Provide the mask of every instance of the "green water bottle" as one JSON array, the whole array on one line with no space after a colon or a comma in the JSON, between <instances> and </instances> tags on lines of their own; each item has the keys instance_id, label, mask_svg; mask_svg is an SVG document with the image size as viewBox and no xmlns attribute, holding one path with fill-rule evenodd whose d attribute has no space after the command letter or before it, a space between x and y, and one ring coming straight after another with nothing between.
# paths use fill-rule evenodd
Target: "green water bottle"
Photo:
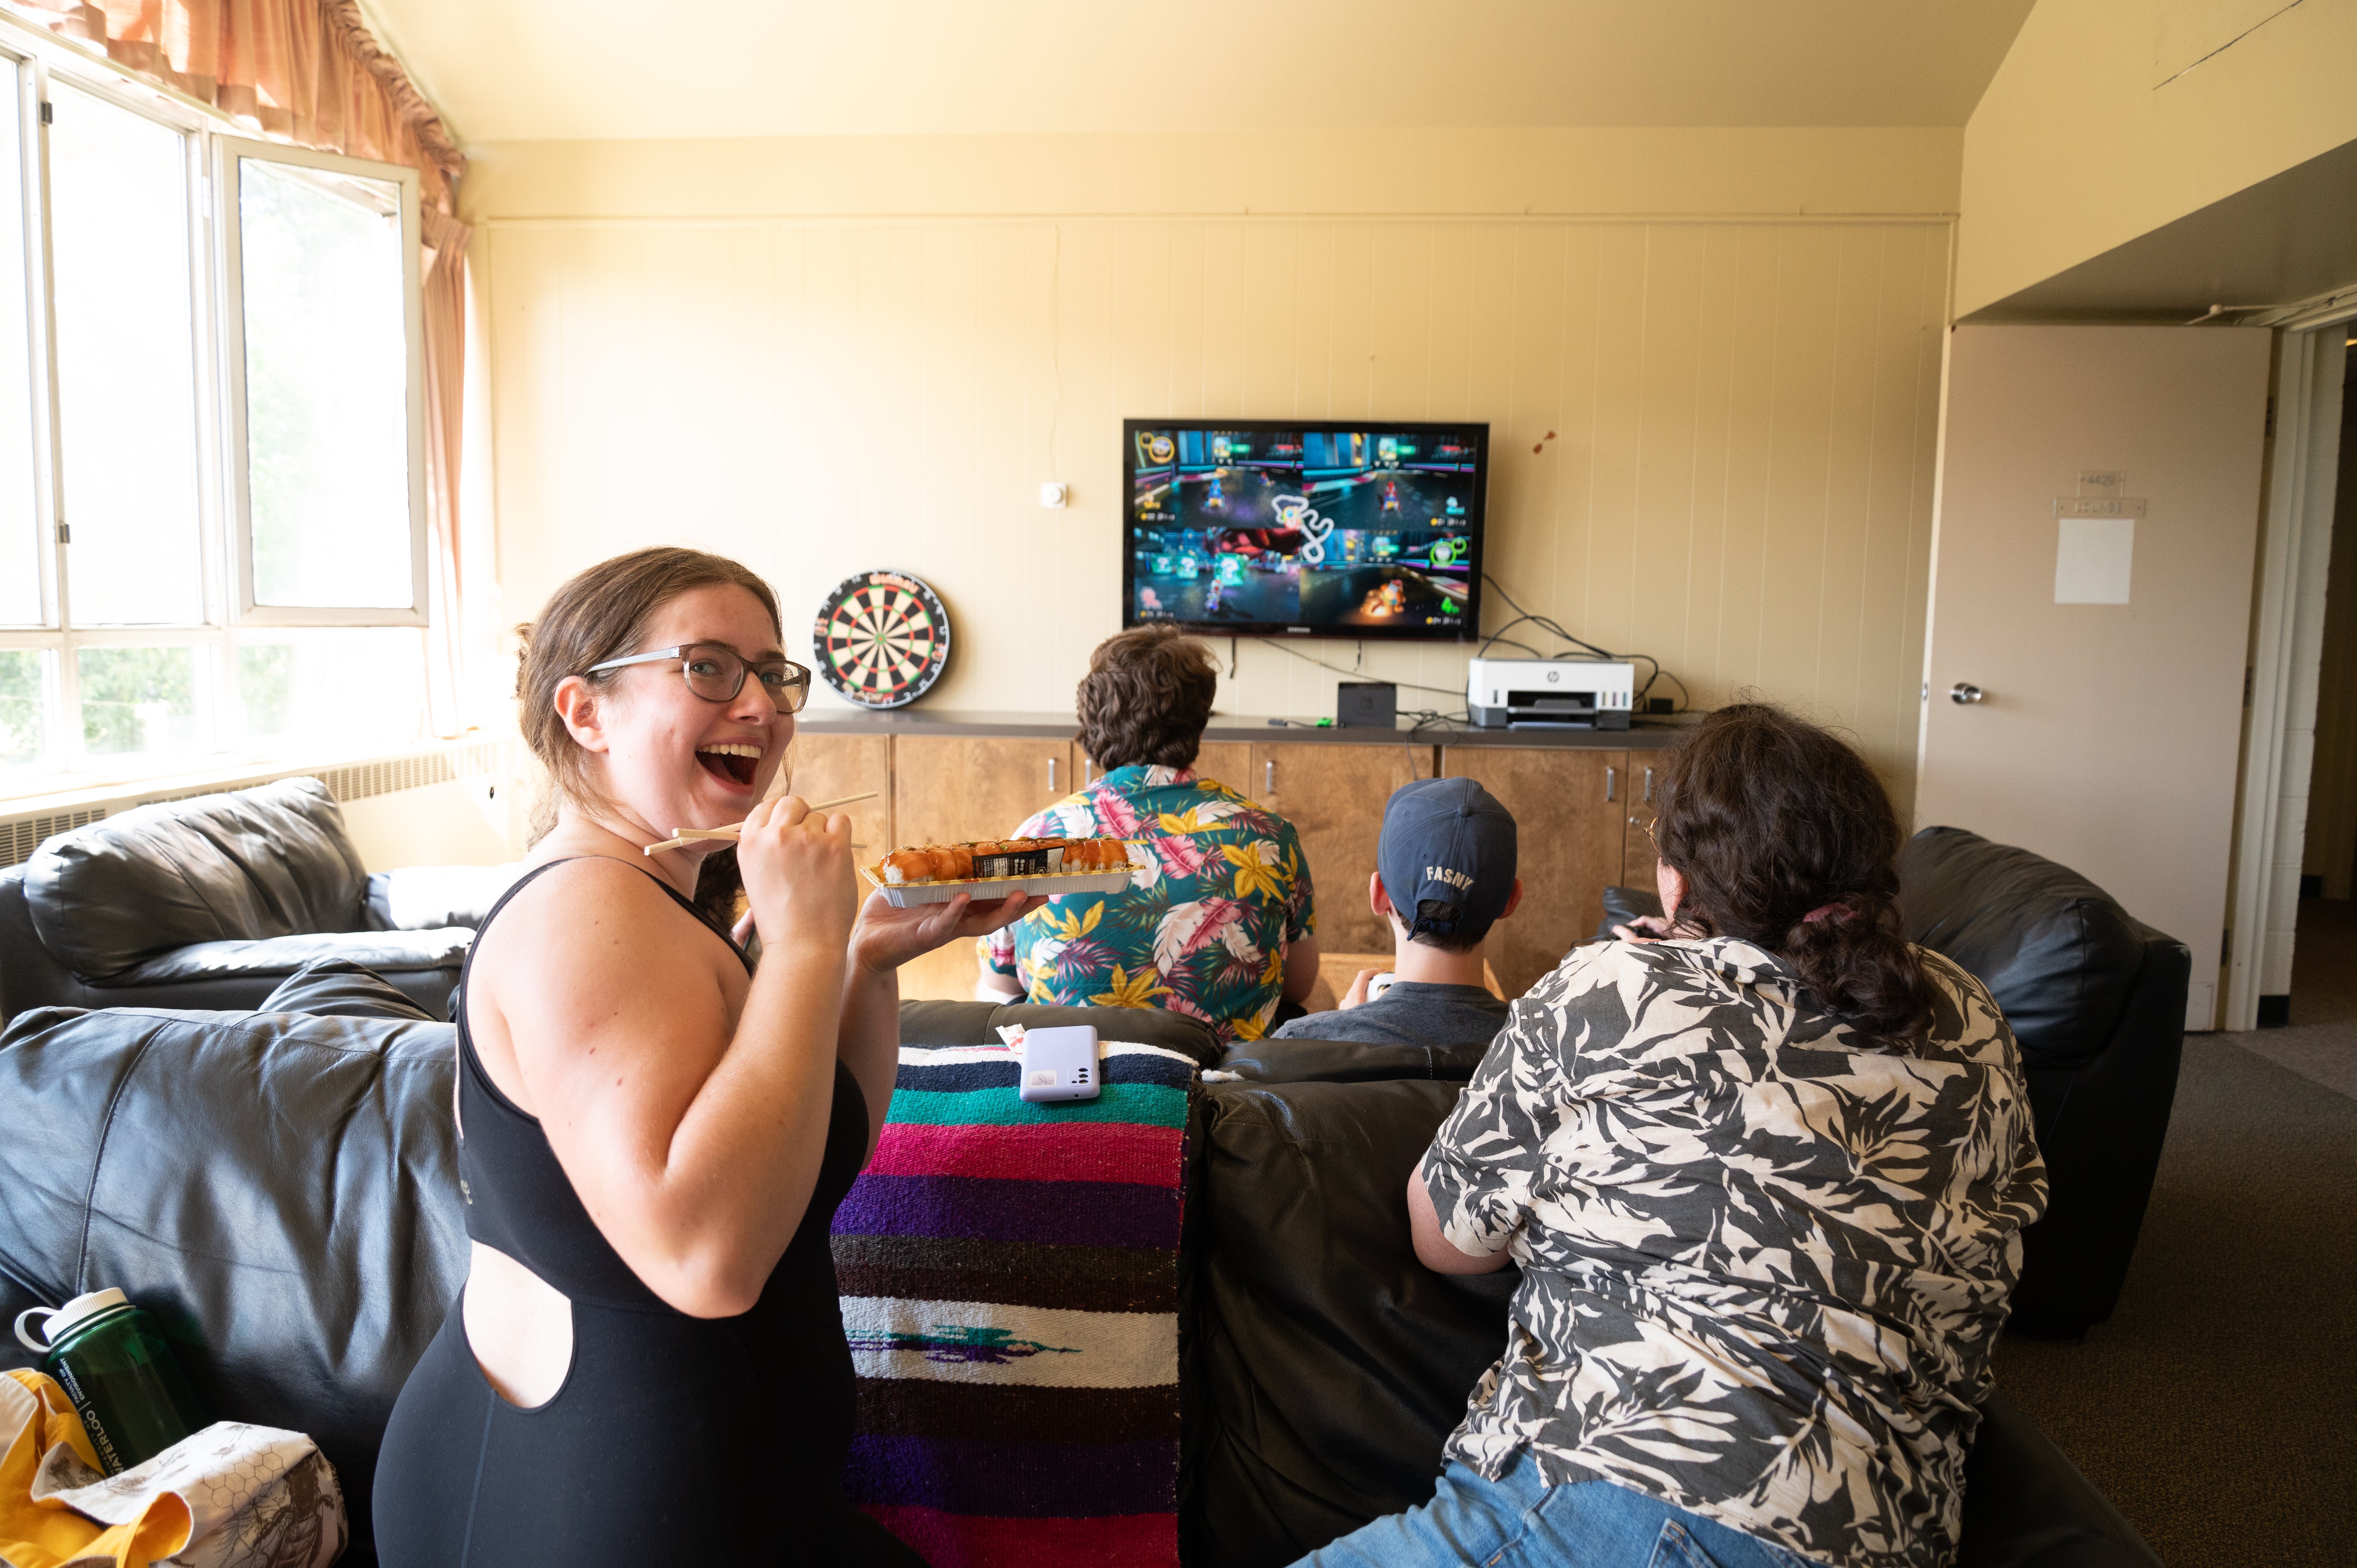
<instances>
[{"instance_id":1,"label":"green water bottle","mask_svg":"<svg viewBox=\"0 0 2357 1568\"><path fill-rule=\"evenodd\" d=\"M20 1342L44 1358L43 1368L66 1391L105 1471L112 1476L141 1463L208 1424L202 1407L187 1382L169 1347L145 1313L130 1304L119 1289L105 1289L79 1295L59 1309L34 1307L17 1315L14 1329ZM38 1319L39 1339L27 1330L28 1319Z\"/></svg>"}]
</instances>

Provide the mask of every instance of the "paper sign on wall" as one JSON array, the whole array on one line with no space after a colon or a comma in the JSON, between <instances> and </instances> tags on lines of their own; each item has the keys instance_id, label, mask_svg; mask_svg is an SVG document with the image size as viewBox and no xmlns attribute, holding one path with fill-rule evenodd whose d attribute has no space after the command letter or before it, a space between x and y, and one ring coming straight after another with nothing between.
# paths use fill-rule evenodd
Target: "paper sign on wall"
<instances>
[{"instance_id":1,"label":"paper sign on wall","mask_svg":"<svg viewBox=\"0 0 2357 1568\"><path fill-rule=\"evenodd\" d=\"M2133 517L2064 516L2058 520L2059 536L2054 597L2057 604L2129 604L2136 521Z\"/></svg>"}]
</instances>

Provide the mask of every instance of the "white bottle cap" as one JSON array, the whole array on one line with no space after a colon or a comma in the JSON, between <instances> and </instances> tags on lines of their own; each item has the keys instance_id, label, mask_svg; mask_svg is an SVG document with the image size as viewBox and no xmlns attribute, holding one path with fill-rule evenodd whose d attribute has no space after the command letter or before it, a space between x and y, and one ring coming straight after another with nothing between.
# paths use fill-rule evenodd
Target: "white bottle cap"
<instances>
[{"instance_id":1,"label":"white bottle cap","mask_svg":"<svg viewBox=\"0 0 2357 1568\"><path fill-rule=\"evenodd\" d=\"M19 1315L14 1326L17 1338L29 1348L43 1353L81 1323L128 1302L119 1288L108 1288L78 1295L59 1309L31 1308ZM40 1327L42 1341L37 1341L25 1330L27 1318L46 1317Z\"/></svg>"}]
</instances>

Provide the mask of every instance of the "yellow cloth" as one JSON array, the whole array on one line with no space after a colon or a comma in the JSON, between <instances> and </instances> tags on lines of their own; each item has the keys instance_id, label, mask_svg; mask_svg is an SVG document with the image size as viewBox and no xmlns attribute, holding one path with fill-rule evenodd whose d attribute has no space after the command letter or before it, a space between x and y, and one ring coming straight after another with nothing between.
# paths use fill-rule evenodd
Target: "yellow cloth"
<instances>
[{"instance_id":1,"label":"yellow cloth","mask_svg":"<svg viewBox=\"0 0 2357 1568\"><path fill-rule=\"evenodd\" d=\"M0 1438L13 1438L0 1458L0 1556L17 1568L63 1568L67 1564L113 1563L117 1568L147 1568L151 1561L181 1552L188 1544L193 1523L187 1504L175 1494L160 1494L133 1523L105 1527L55 1501L35 1501L30 1490L44 1457L61 1443L94 1471L100 1467L81 1420L59 1385L43 1373L13 1369L4 1374L23 1391L0 1385Z\"/></svg>"}]
</instances>

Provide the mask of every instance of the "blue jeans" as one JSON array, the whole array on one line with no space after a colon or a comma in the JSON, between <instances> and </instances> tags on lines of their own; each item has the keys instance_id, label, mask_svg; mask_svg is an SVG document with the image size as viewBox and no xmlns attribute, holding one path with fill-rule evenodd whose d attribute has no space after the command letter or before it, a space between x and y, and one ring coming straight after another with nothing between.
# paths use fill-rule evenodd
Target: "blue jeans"
<instances>
[{"instance_id":1,"label":"blue jeans","mask_svg":"<svg viewBox=\"0 0 2357 1568\"><path fill-rule=\"evenodd\" d=\"M1805 1560L1776 1544L1679 1509L1641 1493L1598 1480L1548 1487L1526 1452L1515 1455L1500 1480L1491 1483L1460 1462L1448 1463L1431 1502L1372 1522L1300 1560L1293 1568L1810 1568Z\"/></svg>"}]
</instances>

